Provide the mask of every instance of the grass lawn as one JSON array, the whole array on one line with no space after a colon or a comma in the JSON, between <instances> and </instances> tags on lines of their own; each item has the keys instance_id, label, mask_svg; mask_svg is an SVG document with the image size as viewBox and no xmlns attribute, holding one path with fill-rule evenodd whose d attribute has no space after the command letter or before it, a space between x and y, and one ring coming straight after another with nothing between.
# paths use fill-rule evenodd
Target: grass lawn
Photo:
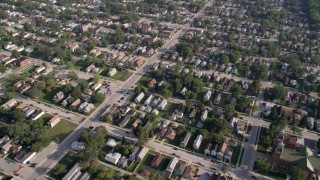
<instances>
[{"instance_id":1,"label":"grass lawn","mask_svg":"<svg viewBox=\"0 0 320 180\"><path fill-rule=\"evenodd\" d=\"M6 90L8 90L8 88L13 84L9 81L4 81L6 82L1 83L1 87Z\"/></svg>"},{"instance_id":2,"label":"grass lawn","mask_svg":"<svg viewBox=\"0 0 320 180\"><path fill-rule=\"evenodd\" d=\"M159 112L158 116L160 117L164 117L171 114L176 108L178 105L174 103L168 102L164 109Z\"/></svg>"},{"instance_id":3,"label":"grass lawn","mask_svg":"<svg viewBox=\"0 0 320 180\"><path fill-rule=\"evenodd\" d=\"M74 131L74 130L78 125L67 120L62 119L57 125L50 129L48 133L51 140L56 142L59 143L63 141L70 133Z\"/></svg>"},{"instance_id":4,"label":"grass lawn","mask_svg":"<svg viewBox=\"0 0 320 180\"><path fill-rule=\"evenodd\" d=\"M62 179L62 178L68 171L69 170L75 165L78 160L78 156L75 152L69 151L53 168L49 171L48 175L56 179ZM64 172L57 172L59 165L65 165L67 171L63 173Z\"/></svg>"},{"instance_id":5,"label":"grass lawn","mask_svg":"<svg viewBox=\"0 0 320 180\"><path fill-rule=\"evenodd\" d=\"M235 164L237 164L241 149L241 146L234 146L236 147L231 147L233 148L233 152L231 160L231 164L237 165Z\"/></svg>"},{"instance_id":6,"label":"grass lawn","mask_svg":"<svg viewBox=\"0 0 320 180\"><path fill-rule=\"evenodd\" d=\"M139 164L140 163L135 161L131 163L127 170L130 172L133 172Z\"/></svg>"},{"instance_id":7,"label":"grass lawn","mask_svg":"<svg viewBox=\"0 0 320 180\"><path fill-rule=\"evenodd\" d=\"M150 167L150 165L154 157L155 156L149 153L148 152L141 162L137 170L137 172L138 172L140 173L144 168L145 170L145 165L146 167Z\"/></svg>"},{"instance_id":8,"label":"grass lawn","mask_svg":"<svg viewBox=\"0 0 320 180\"><path fill-rule=\"evenodd\" d=\"M56 88L54 89L50 92L46 93L42 93L37 99L39 100L50 104L54 104L53 98L60 90L60 88Z\"/></svg>"},{"instance_id":9,"label":"grass lawn","mask_svg":"<svg viewBox=\"0 0 320 180\"><path fill-rule=\"evenodd\" d=\"M128 79L133 73L127 70L123 70L121 71L117 71L115 75L112 76L112 80L113 79L121 81L124 81Z\"/></svg>"}]
</instances>

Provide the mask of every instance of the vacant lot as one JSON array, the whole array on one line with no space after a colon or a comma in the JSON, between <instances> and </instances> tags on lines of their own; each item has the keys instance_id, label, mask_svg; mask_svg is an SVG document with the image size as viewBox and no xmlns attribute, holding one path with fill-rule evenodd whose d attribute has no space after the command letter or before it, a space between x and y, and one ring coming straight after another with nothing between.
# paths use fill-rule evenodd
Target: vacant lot
<instances>
[{"instance_id":1,"label":"vacant lot","mask_svg":"<svg viewBox=\"0 0 320 180\"><path fill-rule=\"evenodd\" d=\"M126 81L133 73L127 70L121 70L123 71L118 71L113 77L112 75L112 79L118 80L121 81Z\"/></svg>"},{"instance_id":2,"label":"vacant lot","mask_svg":"<svg viewBox=\"0 0 320 180\"><path fill-rule=\"evenodd\" d=\"M50 129L48 133L51 139L57 143L59 143L63 141L70 133L74 131L74 130L78 125L67 120L63 119L57 124L57 125Z\"/></svg>"},{"instance_id":3,"label":"vacant lot","mask_svg":"<svg viewBox=\"0 0 320 180\"><path fill-rule=\"evenodd\" d=\"M70 151L54 166L54 168L49 171L48 175L56 179L62 179L63 176L76 164L78 157L76 153L71 151ZM65 165L65 169L64 167ZM62 167L64 168L61 168Z\"/></svg>"}]
</instances>

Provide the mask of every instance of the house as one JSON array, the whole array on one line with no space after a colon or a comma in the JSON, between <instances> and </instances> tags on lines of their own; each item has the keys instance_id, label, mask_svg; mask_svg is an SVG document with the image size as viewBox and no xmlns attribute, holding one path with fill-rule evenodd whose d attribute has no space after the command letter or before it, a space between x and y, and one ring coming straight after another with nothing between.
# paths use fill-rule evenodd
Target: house
<instances>
[{"instance_id":1,"label":"house","mask_svg":"<svg viewBox=\"0 0 320 180\"><path fill-rule=\"evenodd\" d=\"M115 140L111 138L109 138L106 143L106 146L114 148L114 146L115 148L117 144Z\"/></svg>"},{"instance_id":2,"label":"house","mask_svg":"<svg viewBox=\"0 0 320 180\"><path fill-rule=\"evenodd\" d=\"M214 104L218 105L220 103L221 99L221 93L219 93L215 99L214 102Z\"/></svg>"},{"instance_id":3,"label":"house","mask_svg":"<svg viewBox=\"0 0 320 180\"><path fill-rule=\"evenodd\" d=\"M116 165L121 157L121 154L116 152L114 153L110 153L106 154L105 158L104 159L108 162Z\"/></svg>"},{"instance_id":4,"label":"house","mask_svg":"<svg viewBox=\"0 0 320 180\"><path fill-rule=\"evenodd\" d=\"M226 149L223 159L224 157L224 161L229 162L230 162L232 157L233 151L233 149L229 147Z\"/></svg>"},{"instance_id":5,"label":"house","mask_svg":"<svg viewBox=\"0 0 320 180\"><path fill-rule=\"evenodd\" d=\"M230 128L234 128L235 127L237 122L238 122L238 118L234 117L233 116L229 122L229 126Z\"/></svg>"},{"instance_id":6,"label":"house","mask_svg":"<svg viewBox=\"0 0 320 180\"><path fill-rule=\"evenodd\" d=\"M141 147L136 157L136 158L137 161L141 161L147 153L149 150L149 149L145 147Z\"/></svg>"},{"instance_id":7,"label":"house","mask_svg":"<svg viewBox=\"0 0 320 180\"><path fill-rule=\"evenodd\" d=\"M145 96L145 95L142 91L135 99L136 104L137 103L141 103L140 102Z\"/></svg>"},{"instance_id":8,"label":"house","mask_svg":"<svg viewBox=\"0 0 320 180\"><path fill-rule=\"evenodd\" d=\"M53 100L56 104L57 103L61 101L62 101L65 96L63 92L61 91L60 91L54 96Z\"/></svg>"},{"instance_id":9,"label":"house","mask_svg":"<svg viewBox=\"0 0 320 180\"><path fill-rule=\"evenodd\" d=\"M167 128L163 126L162 126L158 133L158 136L163 137L164 137L167 131Z\"/></svg>"},{"instance_id":10,"label":"house","mask_svg":"<svg viewBox=\"0 0 320 180\"><path fill-rule=\"evenodd\" d=\"M307 120L307 126L310 127L308 128L312 130L314 127L314 118L310 117L308 117Z\"/></svg>"},{"instance_id":11,"label":"house","mask_svg":"<svg viewBox=\"0 0 320 180\"><path fill-rule=\"evenodd\" d=\"M33 158L36 154L36 152L29 151L31 152L25 151L21 151L14 159L18 162L24 164L25 164Z\"/></svg>"},{"instance_id":12,"label":"house","mask_svg":"<svg viewBox=\"0 0 320 180\"><path fill-rule=\"evenodd\" d=\"M182 147L186 147L187 143L188 145L189 139L190 141L191 133L189 132L187 132L183 139L180 143L181 148Z\"/></svg>"},{"instance_id":13,"label":"house","mask_svg":"<svg viewBox=\"0 0 320 180\"><path fill-rule=\"evenodd\" d=\"M70 180L77 179L77 177L76 177L78 173L82 173L80 172L81 168L80 166L77 162L67 173L62 179L63 180Z\"/></svg>"},{"instance_id":14,"label":"house","mask_svg":"<svg viewBox=\"0 0 320 180\"><path fill-rule=\"evenodd\" d=\"M24 93L31 88L31 85L28 83L26 83L22 85L18 90L20 94L23 94Z\"/></svg>"},{"instance_id":15,"label":"house","mask_svg":"<svg viewBox=\"0 0 320 180\"><path fill-rule=\"evenodd\" d=\"M191 118L195 117L196 114L198 110L196 109L198 108L193 108L189 116Z\"/></svg>"},{"instance_id":16,"label":"house","mask_svg":"<svg viewBox=\"0 0 320 180\"><path fill-rule=\"evenodd\" d=\"M117 165L122 168L126 168L127 166L128 161L126 157L124 156L122 156L118 161Z\"/></svg>"},{"instance_id":17,"label":"house","mask_svg":"<svg viewBox=\"0 0 320 180\"><path fill-rule=\"evenodd\" d=\"M202 111L204 112L202 113L200 118L203 123L207 118L208 114L208 110L204 110L206 111Z\"/></svg>"},{"instance_id":18,"label":"house","mask_svg":"<svg viewBox=\"0 0 320 180\"><path fill-rule=\"evenodd\" d=\"M206 146L204 151L205 155L209 155L208 154L210 155L212 144L210 143L209 142Z\"/></svg>"},{"instance_id":19,"label":"house","mask_svg":"<svg viewBox=\"0 0 320 180\"><path fill-rule=\"evenodd\" d=\"M181 95L184 96L185 96L188 90L185 86L180 92Z\"/></svg>"},{"instance_id":20,"label":"house","mask_svg":"<svg viewBox=\"0 0 320 180\"><path fill-rule=\"evenodd\" d=\"M135 120L132 124L132 128L133 130L137 128L138 126L142 121L142 120L138 118L138 119Z\"/></svg>"},{"instance_id":21,"label":"house","mask_svg":"<svg viewBox=\"0 0 320 180\"><path fill-rule=\"evenodd\" d=\"M134 61L134 66L139 67L141 67L142 66L144 62L143 59L138 59Z\"/></svg>"},{"instance_id":22,"label":"house","mask_svg":"<svg viewBox=\"0 0 320 180\"><path fill-rule=\"evenodd\" d=\"M19 61L18 61L17 65L20 67L23 67L29 64L30 64L30 63L29 59L23 59Z\"/></svg>"},{"instance_id":23,"label":"house","mask_svg":"<svg viewBox=\"0 0 320 180\"><path fill-rule=\"evenodd\" d=\"M100 82L99 82L95 83L95 84L91 86L91 90L94 91L98 90L102 85L102 83Z\"/></svg>"},{"instance_id":24,"label":"house","mask_svg":"<svg viewBox=\"0 0 320 180\"><path fill-rule=\"evenodd\" d=\"M45 114L44 111L40 110L37 110L35 114L33 114L32 119L34 121L38 119L43 115Z\"/></svg>"},{"instance_id":25,"label":"house","mask_svg":"<svg viewBox=\"0 0 320 180\"><path fill-rule=\"evenodd\" d=\"M179 175L182 175L184 172L186 168L187 164L185 161L179 160L174 169L174 172Z\"/></svg>"},{"instance_id":26,"label":"house","mask_svg":"<svg viewBox=\"0 0 320 180\"><path fill-rule=\"evenodd\" d=\"M166 136L166 138L170 140L173 140L175 138L176 134L176 132L172 129L171 128L167 131Z\"/></svg>"},{"instance_id":27,"label":"house","mask_svg":"<svg viewBox=\"0 0 320 180\"><path fill-rule=\"evenodd\" d=\"M194 141L193 146L194 149L197 150L198 150L200 146L203 139L203 136L200 134L199 134Z\"/></svg>"},{"instance_id":28,"label":"house","mask_svg":"<svg viewBox=\"0 0 320 180\"><path fill-rule=\"evenodd\" d=\"M316 123L317 132L318 131L320 131L320 119L318 119Z\"/></svg>"},{"instance_id":29,"label":"house","mask_svg":"<svg viewBox=\"0 0 320 180\"><path fill-rule=\"evenodd\" d=\"M25 117L28 118L34 113L35 113L36 109L37 108L30 107L25 113Z\"/></svg>"},{"instance_id":30,"label":"house","mask_svg":"<svg viewBox=\"0 0 320 180\"><path fill-rule=\"evenodd\" d=\"M12 141L11 140L7 142L2 146L2 152L4 155L8 154L11 149L13 145L12 146Z\"/></svg>"},{"instance_id":31,"label":"house","mask_svg":"<svg viewBox=\"0 0 320 180\"><path fill-rule=\"evenodd\" d=\"M147 107L151 102L152 100L153 102L154 96L152 95L150 95L146 100L144 103Z\"/></svg>"},{"instance_id":32,"label":"house","mask_svg":"<svg viewBox=\"0 0 320 180\"><path fill-rule=\"evenodd\" d=\"M187 179L191 180L195 179L195 176L197 171L197 167L195 165L191 164L187 166L184 172L182 177L185 179Z\"/></svg>"},{"instance_id":33,"label":"house","mask_svg":"<svg viewBox=\"0 0 320 180\"><path fill-rule=\"evenodd\" d=\"M35 73L39 74L46 69L44 66L40 66L36 68L35 68L34 72L35 70Z\"/></svg>"},{"instance_id":34,"label":"house","mask_svg":"<svg viewBox=\"0 0 320 180\"><path fill-rule=\"evenodd\" d=\"M211 90L208 90L204 96L204 100L207 101L209 101L212 94Z\"/></svg>"},{"instance_id":35,"label":"house","mask_svg":"<svg viewBox=\"0 0 320 180\"><path fill-rule=\"evenodd\" d=\"M109 78L110 77L114 76L117 72L117 69L116 68L112 68L108 73Z\"/></svg>"},{"instance_id":36,"label":"house","mask_svg":"<svg viewBox=\"0 0 320 180\"><path fill-rule=\"evenodd\" d=\"M119 109L121 113L125 115L126 114L132 109L128 106L126 105L124 105L119 108Z\"/></svg>"},{"instance_id":37,"label":"house","mask_svg":"<svg viewBox=\"0 0 320 180\"><path fill-rule=\"evenodd\" d=\"M119 126L121 127L125 127L130 120L131 119L131 115L129 114L127 114L120 123Z\"/></svg>"},{"instance_id":38,"label":"house","mask_svg":"<svg viewBox=\"0 0 320 180\"><path fill-rule=\"evenodd\" d=\"M164 158L160 153L156 153L156 154L151 163L151 166L157 168L159 167L161 163Z\"/></svg>"},{"instance_id":39,"label":"house","mask_svg":"<svg viewBox=\"0 0 320 180\"><path fill-rule=\"evenodd\" d=\"M156 79L153 78L153 79L149 81L148 86L150 88L154 88L156 83Z\"/></svg>"},{"instance_id":40,"label":"house","mask_svg":"<svg viewBox=\"0 0 320 180\"><path fill-rule=\"evenodd\" d=\"M75 108L79 106L81 104L81 100L79 98L75 100L70 106L71 108Z\"/></svg>"},{"instance_id":41,"label":"house","mask_svg":"<svg viewBox=\"0 0 320 180\"><path fill-rule=\"evenodd\" d=\"M51 127L51 128L58 124L59 123L61 119L60 119L59 115L55 115L55 116L51 118L48 122L49 127Z\"/></svg>"},{"instance_id":42,"label":"house","mask_svg":"<svg viewBox=\"0 0 320 180\"><path fill-rule=\"evenodd\" d=\"M161 110L165 109L164 108L167 104L167 100L165 99L161 99L163 100L159 103L158 108Z\"/></svg>"},{"instance_id":43,"label":"house","mask_svg":"<svg viewBox=\"0 0 320 180\"><path fill-rule=\"evenodd\" d=\"M140 174L145 177L149 177L150 173L150 170L146 168L142 170Z\"/></svg>"},{"instance_id":44,"label":"house","mask_svg":"<svg viewBox=\"0 0 320 180\"><path fill-rule=\"evenodd\" d=\"M84 149L85 147L85 146L84 142L74 141L71 145L71 149L76 151L80 151Z\"/></svg>"},{"instance_id":45,"label":"house","mask_svg":"<svg viewBox=\"0 0 320 180\"><path fill-rule=\"evenodd\" d=\"M179 119L183 118L183 112L179 111L174 114L176 114L176 118L180 118Z\"/></svg>"},{"instance_id":46,"label":"house","mask_svg":"<svg viewBox=\"0 0 320 180\"><path fill-rule=\"evenodd\" d=\"M219 152L217 154L218 158L221 159L222 159L225 153L228 146L228 141L229 143L230 138L227 137L227 139L226 137L223 143L220 147Z\"/></svg>"},{"instance_id":47,"label":"house","mask_svg":"<svg viewBox=\"0 0 320 180\"><path fill-rule=\"evenodd\" d=\"M80 103L79 110L85 113L90 113L92 109L96 108L95 107L92 103L85 102L81 104Z\"/></svg>"},{"instance_id":48,"label":"house","mask_svg":"<svg viewBox=\"0 0 320 180\"><path fill-rule=\"evenodd\" d=\"M166 170L167 171L172 173L174 171L175 167L177 164L179 160L177 157L173 157L167 167Z\"/></svg>"},{"instance_id":49,"label":"house","mask_svg":"<svg viewBox=\"0 0 320 180\"><path fill-rule=\"evenodd\" d=\"M18 102L14 99L12 99L6 102L6 103L1 106L2 107L5 109L11 110L9 109L13 108Z\"/></svg>"}]
</instances>

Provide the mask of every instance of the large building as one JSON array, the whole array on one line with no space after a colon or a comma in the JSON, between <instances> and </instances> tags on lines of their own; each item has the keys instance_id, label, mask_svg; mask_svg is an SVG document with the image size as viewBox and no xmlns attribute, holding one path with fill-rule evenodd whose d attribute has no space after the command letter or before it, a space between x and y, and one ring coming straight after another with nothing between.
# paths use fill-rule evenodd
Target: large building
<instances>
[{"instance_id":1,"label":"large building","mask_svg":"<svg viewBox=\"0 0 320 180\"><path fill-rule=\"evenodd\" d=\"M312 177L320 176L320 158L316 154L303 144L303 139L293 135L285 134L284 130L280 130L277 134L275 138L273 151L272 158L272 167L273 171L285 173L290 173L292 167L297 166L301 168L305 171L308 176L308 179Z\"/></svg>"}]
</instances>

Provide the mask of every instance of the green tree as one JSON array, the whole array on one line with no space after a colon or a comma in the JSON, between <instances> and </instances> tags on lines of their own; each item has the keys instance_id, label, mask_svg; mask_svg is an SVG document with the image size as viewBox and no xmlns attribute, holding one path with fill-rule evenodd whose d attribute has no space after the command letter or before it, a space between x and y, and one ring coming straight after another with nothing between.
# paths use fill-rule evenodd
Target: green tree
<instances>
[{"instance_id":1,"label":"green tree","mask_svg":"<svg viewBox=\"0 0 320 180\"><path fill-rule=\"evenodd\" d=\"M224 114L227 120L228 118L228 120L231 119L233 117L238 117L238 114L235 109L234 106L230 105L226 105L224 109Z\"/></svg>"},{"instance_id":2,"label":"green tree","mask_svg":"<svg viewBox=\"0 0 320 180\"><path fill-rule=\"evenodd\" d=\"M225 139L224 136L223 136L219 134L215 134L212 136L212 140L216 143L220 144L224 142Z\"/></svg>"},{"instance_id":3,"label":"green tree","mask_svg":"<svg viewBox=\"0 0 320 180\"><path fill-rule=\"evenodd\" d=\"M263 173L267 174L269 169L271 168L271 165L269 161L267 160L269 159L259 157L256 159L256 163L255 161L256 165L257 171Z\"/></svg>"},{"instance_id":4,"label":"green tree","mask_svg":"<svg viewBox=\"0 0 320 180\"><path fill-rule=\"evenodd\" d=\"M6 100L9 100L13 98L14 96L15 95L11 92L5 92L4 95Z\"/></svg>"},{"instance_id":5,"label":"green tree","mask_svg":"<svg viewBox=\"0 0 320 180\"><path fill-rule=\"evenodd\" d=\"M270 136L266 135L262 136L261 135L260 141L262 144L262 145L266 151L268 148L269 148L272 143L272 140Z\"/></svg>"},{"instance_id":6,"label":"green tree","mask_svg":"<svg viewBox=\"0 0 320 180\"><path fill-rule=\"evenodd\" d=\"M70 78L72 80L77 80L78 78L78 74L76 72L72 71L68 73L68 78Z\"/></svg>"},{"instance_id":7,"label":"green tree","mask_svg":"<svg viewBox=\"0 0 320 180\"><path fill-rule=\"evenodd\" d=\"M209 132L208 131L207 129L200 129L199 133L204 137L207 137Z\"/></svg>"},{"instance_id":8,"label":"green tree","mask_svg":"<svg viewBox=\"0 0 320 180\"><path fill-rule=\"evenodd\" d=\"M291 175L290 173L291 177L291 180L305 180L307 178L306 174L300 167L294 166L291 168Z\"/></svg>"},{"instance_id":9,"label":"green tree","mask_svg":"<svg viewBox=\"0 0 320 180\"><path fill-rule=\"evenodd\" d=\"M62 92L66 94L67 94L71 93L73 88L72 85L73 84L68 83L62 86Z\"/></svg>"},{"instance_id":10,"label":"green tree","mask_svg":"<svg viewBox=\"0 0 320 180\"><path fill-rule=\"evenodd\" d=\"M296 124L294 124L290 127L290 131L291 130L293 134L300 135L301 135L302 131L301 127L300 129Z\"/></svg>"},{"instance_id":11,"label":"green tree","mask_svg":"<svg viewBox=\"0 0 320 180\"><path fill-rule=\"evenodd\" d=\"M101 104L105 99L105 95L104 95L101 93L95 93L91 96L91 100L93 104Z\"/></svg>"},{"instance_id":12,"label":"green tree","mask_svg":"<svg viewBox=\"0 0 320 180\"><path fill-rule=\"evenodd\" d=\"M74 88L71 94L73 98L77 99L81 97L82 93L81 89L79 87L75 87L77 88Z\"/></svg>"},{"instance_id":13,"label":"green tree","mask_svg":"<svg viewBox=\"0 0 320 180\"><path fill-rule=\"evenodd\" d=\"M12 111L11 114L11 118L16 122L20 122L24 120L25 120L25 114L22 110L18 109L16 109Z\"/></svg>"},{"instance_id":14,"label":"green tree","mask_svg":"<svg viewBox=\"0 0 320 180\"><path fill-rule=\"evenodd\" d=\"M66 173L67 171L66 165L58 163L55 167L54 170L55 168L54 174L59 176Z\"/></svg>"},{"instance_id":15,"label":"green tree","mask_svg":"<svg viewBox=\"0 0 320 180\"><path fill-rule=\"evenodd\" d=\"M230 92L232 93L233 97L238 98L243 94L243 91L240 85L235 85L231 87Z\"/></svg>"}]
</instances>

